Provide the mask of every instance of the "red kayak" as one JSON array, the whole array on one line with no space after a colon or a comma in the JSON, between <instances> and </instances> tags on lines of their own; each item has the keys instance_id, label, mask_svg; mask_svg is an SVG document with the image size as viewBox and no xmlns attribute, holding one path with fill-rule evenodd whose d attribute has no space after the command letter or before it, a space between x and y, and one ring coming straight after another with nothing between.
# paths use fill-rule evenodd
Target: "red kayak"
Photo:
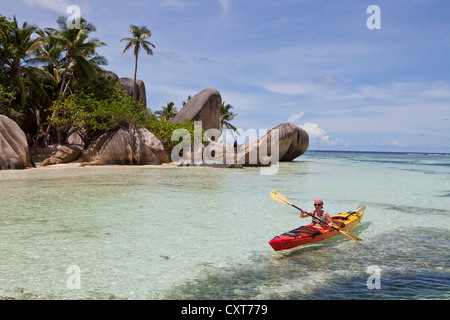
<instances>
[{"instance_id":1,"label":"red kayak","mask_svg":"<svg viewBox=\"0 0 450 320\"><path fill-rule=\"evenodd\" d=\"M311 222L309 225L303 226L277 236L270 240L269 243L275 251L291 249L303 245L318 242L340 234L340 232L331 227L323 229L314 227ZM359 223L363 217L366 207L364 204L360 204L356 210L338 214L331 217L336 227L340 230L345 231L351 229Z\"/></svg>"}]
</instances>

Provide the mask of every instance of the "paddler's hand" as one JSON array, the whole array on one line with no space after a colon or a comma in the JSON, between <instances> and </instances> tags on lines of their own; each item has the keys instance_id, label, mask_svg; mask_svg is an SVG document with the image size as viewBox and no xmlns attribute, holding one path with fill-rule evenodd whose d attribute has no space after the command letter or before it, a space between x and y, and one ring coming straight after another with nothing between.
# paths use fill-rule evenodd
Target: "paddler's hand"
<instances>
[{"instance_id":1,"label":"paddler's hand","mask_svg":"<svg viewBox=\"0 0 450 320\"><path fill-rule=\"evenodd\" d=\"M333 227L333 223L329 223L328 225L329 227Z\"/></svg>"}]
</instances>

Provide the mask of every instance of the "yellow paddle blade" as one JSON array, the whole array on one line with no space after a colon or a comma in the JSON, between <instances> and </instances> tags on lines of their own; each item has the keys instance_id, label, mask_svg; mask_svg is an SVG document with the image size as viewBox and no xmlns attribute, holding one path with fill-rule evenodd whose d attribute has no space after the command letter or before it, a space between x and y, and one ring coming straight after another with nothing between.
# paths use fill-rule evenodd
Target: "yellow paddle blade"
<instances>
[{"instance_id":1,"label":"yellow paddle blade","mask_svg":"<svg viewBox=\"0 0 450 320\"><path fill-rule=\"evenodd\" d=\"M286 197L285 197L281 194L276 191L272 190L270 194L272 198L273 199L283 204L288 205L292 205Z\"/></svg>"},{"instance_id":2,"label":"yellow paddle blade","mask_svg":"<svg viewBox=\"0 0 450 320\"><path fill-rule=\"evenodd\" d=\"M341 234L344 237L348 239L353 240L361 241L362 239L353 234L340 230L338 230Z\"/></svg>"}]
</instances>

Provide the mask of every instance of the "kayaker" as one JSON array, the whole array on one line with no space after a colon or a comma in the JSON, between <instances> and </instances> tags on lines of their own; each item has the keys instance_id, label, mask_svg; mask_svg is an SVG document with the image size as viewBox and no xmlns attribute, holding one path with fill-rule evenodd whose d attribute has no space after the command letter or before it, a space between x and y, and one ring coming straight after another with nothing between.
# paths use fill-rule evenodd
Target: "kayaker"
<instances>
[{"instance_id":1,"label":"kayaker","mask_svg":"<svg viewBox=\"0 0 450 320\"><path fill-rule=\"evenodd\" d=\"M319 199L315 199L314 204L315 210L312 210L307 213L304 209L300 214L300 218L312 217L313 226L317 228L321 228L324 229L328 227L332 227L333 223L330 216L327 212L323 210L323 201ZM318 218L323 220L327 223L326 224L317 219Z\"/></svg>"}]
</instances>

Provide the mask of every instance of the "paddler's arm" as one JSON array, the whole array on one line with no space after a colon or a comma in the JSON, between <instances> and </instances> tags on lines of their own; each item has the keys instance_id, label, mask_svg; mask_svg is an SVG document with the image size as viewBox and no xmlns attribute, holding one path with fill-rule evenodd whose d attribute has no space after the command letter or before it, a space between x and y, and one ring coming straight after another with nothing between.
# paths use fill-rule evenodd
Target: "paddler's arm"
<instances>
[{"instance_id":1,"label":"paddler's arm","mask_svg":"<svg viewBox=\"0 0 450 320\"><path fill-rule=\"evenodd\" d=\"M327 221L327 223L329 227L333 227L333 222L329 214L327 213L329 212L324 211L323 218L326 223Z\"/></svg>"},{"instance_id":2,"label":"paddler's arm","mask_svg":"<svg viewBox=\"0 0 450 320\"><path fill-rule=\"evenodd\" d=\"M306 212L306 211L302 209L300 214L300 218L304 218L309 217L311 216L307 213Z\"/></svg>"}]
</instances>

